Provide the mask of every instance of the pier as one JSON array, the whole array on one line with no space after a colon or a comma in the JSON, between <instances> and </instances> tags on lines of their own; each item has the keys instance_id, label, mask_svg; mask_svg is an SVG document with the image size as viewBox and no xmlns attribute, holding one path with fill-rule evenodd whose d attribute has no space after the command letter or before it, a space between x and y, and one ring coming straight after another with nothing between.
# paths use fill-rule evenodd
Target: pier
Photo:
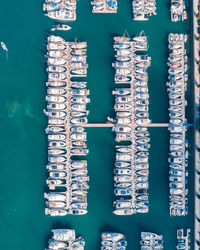
<instances>
[{"instance_id":1,"label":"pier","mask_svg":"<svg viewBox=\"0 0 200 250\"><path fill-rule=\"evenodd\" d=\"M101 128L110 128L114 127L115 124L111 123L86 123L88 124L83 124L80 126L86 127ZM170 124L168 123L150 123L148 124L144 124L138 126L151 127L169 127Z\"/></svg>"}]
</instances>

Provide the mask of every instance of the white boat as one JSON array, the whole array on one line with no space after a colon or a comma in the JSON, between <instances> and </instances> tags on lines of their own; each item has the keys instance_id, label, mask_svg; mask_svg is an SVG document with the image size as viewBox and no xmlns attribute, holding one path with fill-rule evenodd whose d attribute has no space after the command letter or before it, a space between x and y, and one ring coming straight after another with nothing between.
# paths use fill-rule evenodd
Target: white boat
<instances>
[{"instance_id":1,"label":"white boat","mask_svg":"<svg viewBox=\"0 0 200 250\"><path fill-rule=\"evenodd\" d=\"M57 96L47 95L46 98L47 103L48 102L63 103L67 100L66 99L64 96Z\"/></svg>"},{"instance_id":2,"label":"white boat","mask_svg":"<svg viewBox=\"0 0 200 250\"><path fill-rule=\"evenodd\" d=\"M59 30L63 31L67 31L71 29L71 27L67 25L62 24L58 24L56 27L51 29L51 31Z\"/></svg>"},{"instance_id":3,"label":"white boat","mask_svg":"<svg viewBox=\"0 0 200 250\"><path fill-rule=\"evenodd\" d=\"M132 114L132 112L126 111L117 111L116 114L117 117L130 117ZM127 132L129 132L128 130Z\"/></svg>"},{"instance_id":4,"label":"white boat","mask_svg":"<svg viewBox=\"0 0 200 250\"><path fill-rule=\"evenodd\" d=\"M126 168L131 166L131 163L130 162L118 161L115 163L115 167L118 168Z\"/></svg>"},{"instance_id":5,"label":"white boat","mask_svg":"<svg viewBox=\"0 0 200 250\"><path fill-rule=\"evenodd\" d=\"M54 126L49 126L49 124L45 130L46 133L54 133L63 132L66 130L62 127Z\"/></svg>"},{"instance_id":6,"label":"white boat","mask_svg":"<svg viewBox=\"0 0 200 250\"><path fill-rule=\"evenodd\" d=\"M66 160L66 157L62 156L56 156L58 157L54 156L55 157L51 156L53 157L48 157L48 161L51 163L62 163L66 162L67 158Z\"/></svg>"},{"instance_id":7,"label":"white boat","mask_svg":"<svg viewBox=\"0 0 200 250\"><path fill-rule=\"evenodd\" d=\"M71 139L74 140L86 140L86 133L72 133L70 136Z\"/></svg>"},{"instance_id":8,"label":"white boat","mask_svg":"<svg viewBox=\"0 0 200 250\"><path fill-rule=\"evenodd\" d=\"M119 176L115 175L114 177L114 181L118 183L127 182L131 182L132 181L132 177L128 175L117 175Z\"/></svg>"},{"instance_id":9,"label":"white boat","mask_svg":"<svg viewBox=\"0 0 200 250\"><path fill-rule=\"evenodd\" d=\"M79 88L77 89L81 88L79 89L86 88L86 84L88 83L84 82L70 82L71 87L75 88Z\"/></svg>"},{"instance_id":10,"label":"white boat","mask_svg":"<svg viewBox=\"0 0 200 250\"><path fill-rule=\"evenodd\" d=\"M78 161L79 160L75 161L72 161L71 164L72 168L78 168L76 169L81 168L88 166L87 165L87 161L82 160Z\"/></svg>"},{"instance_id":11,"label":"white boat","mask_svg":"<svg viewBox=\"0 0 200 250\"><path fill-rule=\"evenodd\" d=\"M128 168L118 168L114 169L114 174L119 175L131 175L132 174L132 170Z\"/></svg>"},{"instance_id":12,"label":"white boat","mask_svg":"<svg viewBox=\"0 0 200 250\"><path fill-rule=\"evenodd\" d=\"M131 147L129 146L116 146L116 150L123 153L127 153L131 152Z\"/></svg>"},{"instance_id":13,"label":"white boat","mask_svg":"<svg viewBox=\"0 0 200 250\"><path fill-rule=\"evenodd\" d=\"M50 95L64 95L66 92L67 91L63 88L57 88L49 87L47 90L47 94Z\"/></svg>"},{"instance_id":14,"label":"white boat","mask_svg":"<svg viewBox=\"0 0 200 250\"><path fill-rule=\"evenodd\" d=\"M116 57L121 56L127 56L131 54L131 50L125 49L118 49L116 55Z\"/></svg>"},{"instance_id":15,"label":"white boat","mask_svg":"<svg viewBox=\"0 0 200 250\"><path fill-rule=\"evenodd\" d=\"M48 86L55 87L64 87L66 84L66 82L62 81L47 81L46 84L47 88Z\"/></svg>"},{"instance_id":16,"label":"white boat","mask_svg":"<svg viewBox=\"0 0 200 250\"><path fill-rule=\"evenodd\" d=\"M51 201L53 202L47 202L47 205L51 208L63 208L67 205L66 204L65 202L57 202Z\"/></svg>"},{"instance_id":17,"label":"white boat","mask_svg":"<svg viewBox=\"0 0 200 250\"><path fill-rule=\"evenodd\" d=\"M117 61L114 63L112 63L112 66L115 68L129 68L133 65L132 64L131 62L125 62Z\"/></svg>"},{"instance_id":18,"label":"white boat","mask_svg":"<svg viewBox=\"0 0 200 250\"><path fill-rule=\"evenodd\" d=\"M131 74L131 70L128 69L118 68L116 70L116 75L126 76Z\"/></svg>"},{"instance_id":19,"label":"white boat","mask_svg":"<svg viewBox=\"0 0 200 250\"><path fill-rule=\"evenodd\" d=\"M70 131L73 132L79 133L84 132L84 128L82 127L76 126L72 126L74 127L71 127Z\"/></svg>"},{"instance_id":20,"label":"white boat","mask_svg":"<svg viewBox=\"0 0 200 250\"><path fill-rule=\"evenodd\" d=\"M128 126L122 126L116 125L115 128L114 126L112 130L116 132L124 132L125 133L133 131L132 130L132 128Z\"/></svg>"},{"instance_id":21,"label":"white boat","mask_svg":"<svg viewBox=\"0 0 200 250\"><path fill-rule=\"evenodd\" d=\"M66 140L66 135L62 134L51 134L53 135L48 135L48 140L60 140L58 141L62 140L60 141L64 140L62 141Z\"/></svg>"},{"instance_id":22,"label":"white boat","mask_svg":"<svg viewBox=\"0 0 200 250\"><path fill-rule=\"evenodd\" d=\"M78 147L87 148L87 146L85 142L83 141L72 141L72 147Z\"/></svg>"},{"instance_id":23,"label":"white boat","mask_svg":"<svg viewBox=\"0 0 200 250\"><path fill-rule=\"evenodd\" d=\"M67 70L66 69L65 67L51 65L47 67L47 72L57 73L61 73Z\"/></svg>"},{"instance_id":24,"label":"white boat","mask_svg":"<svg viewBox=\"0 0 200 250\"><path fill-rule=\"evenodd\" d=\"M87 43L85 42L75 42L71 44L71 48L74 49L83 49L87 48Z\"/></svg>"},{"instance_id":25,"label":"white boat","mask_svg":"<svg viewBox=\"0 0 200 250\"><path fill-rule=\"evenodd\" d=\"M49 148L53 147L54 148L62 148L66 147L66 142L64 141L49 141L48 144Z\"/></svg>"},{"instance_id":26,"label":"white boat","mask_svg":"<svg viewBox=\"0 0 200 250\"><path fill-rule=\"evenodd\" d=\"M47 48L47 50L62 50L66 49L66 48L65 44L61 43L57 43L52 42L48 43Z\"/></svg>"},{"instance_id":27,"label":"white boat","mask_svg":"<svg viewBox=\"0 0 200 250\"><path fill-rule=\"evenodd\" d=\"M86 117L79 117L77 118L72 118L71 121L72 124L81 125L82 124L86 124L88 121Z\"/></svg>"},{"instance_id":28,"label":"white boat","mask_svg":"<svg viewBox=\"0 0 200 250\"><path fill-rule=\"evenodd\" d=\"M123 97L119 96L115 98L115 102L117 103L121 103L119 104L124 103L129 103L133 100L132 99L131 97L125 97L127 96Z\"/></svg>"},{"instance_id":29,"label":"white boat","mask_svg":"<svg viewBox=\"0 0 200 250\"><path fill-rule=\"evenodd\" d=\"M55 216L64 216L68 214L69 213L65 210L61 209L47 209L46 207L45 212L46 215Z\"/></svg>"},{"instance_id":30,"label":"white boat","mask_svg":"<svg viewBox=\"0 0 200 250\"><path fill-rule=\"evenodd\" d=\"M112 90L112 94L115 95L120 95L118 96L122 95L120 96L124 95L122 96L126 95L129 95L131 93L130 89L126 88L116 88L113 92Z\"/></svg>"},{"instance_id":31,"label":"white boat","mask_svg":"<svg viewBox=\"0 0 200 250\"><path fill-rule=\"evenodd\" d=\"M71 117L81 117L85 116L89 114L89 111L79 112L81 111L73 111L71 112L70 113Z\"/></svg>"},{"instance_id":32,"label":"white boat","mask_svg":"<svg viewBox=\"0 0 200 250\"><path fill-rule=\"evenodd\" d=\"M112 212L116 215L131 215L135 213L134 209L128 208L130 209L117 209L114 211Z\"/></svg>"},{"instance_id":33,"label":"white boat","mask_svg":"<svg viewBox=\"0 0 200 250\"><path fill-rule=\"evenodd\" d=\"M57 192L51 192L49 193L44 193L44 198L48 199L50 201L65 201L66 199L66 194L61 192L55 193Z\"/></svg>"},{"instance_id":34,"label":"white boat","mask_svg":"<svg viewBox=\"0 0 200 250\"><path fill-rule=\"evenodd\" d=\"M56 171L65 170L65 165L63 164L48 164L50 165L46 165L46 169L48 169L50 171Z\"/></svg>"},{"instance_id":35,"label":"white boat","mask_svg":"<svg viewBox=\"0 0 200 250\"><path fill-rule=\"evenodd\" d=\"M88 149L80 148L72 148L70 151L71 154L74 155L86 155L90 152L89 151Z\"/></svg>"},{"instance_id":36,"label":"white boat","mask_svg":"<svg viewBox=\"0 0 200 250\"><path fill-rule=\"evenodd\" d=\"M85 104L90 102L90 99L86 97L81 97L83 96L79 97L81 96L72 96L71 98L71 102L75 104Z\"/></svg>"},{"instance_id":37,"label":"white boat","mask_svg":"<svg viewBox=\"0 0 200 250\"><path fill-rule=\"evenodd\" d=\"M72 209L70 212L70 214L77 215L83 215L87 213L88 211L85 209Z\"/></svg>"},{"instance_id":38,"label":"white boat","mask_svg":"<svg viewBox=\"0 0 200 250\"><path fill-rule=\"evenodd\" d=\"M52 103L54 102L50 103L47 105L47 109L50 110L61 110L65 111L67 107L64 103Z\"/></svg>"},{"instance_id":39,"label":"white boat","mask_svg":"<svg viewBox=\"0 0 200 250\"><path fill-rule=\"evenodd\" d=\"M77 169L72 171L72 175L74 176L78 176L85 175L86 177L87 173L88 173L87 168L80 168L82 169Z\"/></svg>"},{"instance_id":40,"label":"white boat","mask_svg":"<svg viewBox=\"0 0 200 250\"><path fill-rule=\"evenodd\" d=\"M50 119L49 117L48 122L48 124L52 126L62 125L63 127L65 124L65 120L63 119Z\"/></svg>"},{"instance_id":41,"label":"white boat","mask_svg":"<svg viewBox=\"0 0 200 250\"><path fill-rule=\"evenodd\" d=\"M8 51L8 49L3 41L1 41L1 47L4 49L2 50Z\"/></svg>"},{"instance_id":42,"label":"white boat","mask_svg":"<svg viewBox=\"0 0 200 250\"><path fill-rule=\"evenodd\" d=\"M72 110L75 111L80 111L78 112L86 111L86 105L84 104L72 104L71 107Z\"/></svg>"},{"instance_id":43,"label":"white boat","mask_svg":"<svg viewBox=\"0 0 200 250\"><path fill-rule=\"evenodd\" d=\"M124 153L116 153L116 161L131 161L132 160L132 156L130 154Z\"/></svg>"},{"instance_id":44,"label":"white boat","mask_svg":"<svg viewBox=\"0 0 200 250\"><path fill-rule=\"evenodd\" d=\"M86 89L72 89L71 92L72 95L81 96L85 96L89 95L90 91Z\"/></svg>"},{"instance_id":45,"label":"white boat","mask_svg":"<svg viewBox=\"0 0 200 250\"><path fill-rule=\"evenodd\" d=\"M129 118L117 118L117 123L120 124L125 125L126 124L130 124L131 123L131 119Z\"/></svg>"},{"instance_id":46,"label":"white boat","mask_svg":"<svg viewBox=\"0 0 200 250\"><path fill-rule=\"evenodd\" d=\"M75 75L86 75L87 73L87 69L85 68L81 68L77 69L72 69L70 72Z\"/></svg>"},{"instance_id":47,"label":"white boat","mask_svg":"<svg viewBox=\"0 0 200 250\"><path fill-rule=\"evenodd\" d=\"M130 110L132 106L129 104L115 104L114 107L115 110L118 111L123 111Z\"/></svg>"},{"instance_id":48,"label":"white boat","mask_svg":"<svg viewBox=\"0 0 200 250\"><path fill-rule=\"evenodd\" d=\"M65 150L57 149L49 149L48 151L48 155L59 155L64 154L67 152Z\"/></svg>"},{"instance_id":49,"label":"white boat","mask_svg":"<svg viewBox=\"0 0 200 250\"><path fill-rule=\"evenodd\" d=\"M57 73L53 72L55 73L50 72L48 75L48 80L51 81L61 81L66 79L67 78L66 74L62 73Z\"/></svg>"},{"instance_id":50,"label":"white boat","mask_svg":"<svg viewBox=\"0 0 200 250\"><path fill-rule=\"evenodd\" d=\"M48 111L47 114L48 117L53 118L60 118L61 119L66 117L66 113L61 111Z\"/></svg>"},{"instance_id":51,"label":"white boat","mask_svg":"<svg viewBox=\"0 0 200 250\"><path fill-rule=\"evenodd\" d=\"M63 58L53 58L49 57L47 60L47 63L50 65L62 65L66 64L66 60Z\"/></svg>"}]
</instances>

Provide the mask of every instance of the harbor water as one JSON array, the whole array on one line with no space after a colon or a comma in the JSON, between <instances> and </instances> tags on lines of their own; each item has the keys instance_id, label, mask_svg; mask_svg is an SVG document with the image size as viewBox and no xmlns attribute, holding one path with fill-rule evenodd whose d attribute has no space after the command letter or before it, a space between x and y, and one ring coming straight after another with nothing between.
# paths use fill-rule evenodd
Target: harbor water
<instances>
[{"instance_id":1,"label":"harbor water","mask_svg":"<svg viewBox=\"0 0 200 250\"><path fill-rule=\"evenodd\" d=\"M114 199L113 190L113 171L115 155L115 140L110 128L87 128L89 153L87 157L90 180L90 187L88 195L88 214L81 216L69 216L52 218L44 215L45 201L42 195L46 189L46 182L47 172L45 166L47 162L47 143L44 131L47 121L42 111L45 106L46 81L47 77L45 70L46 37L55 22L44 16L42 9L42 0L36 0L32 2L22 0L18 2L11 0L9 3L1 0L0 21L0 39L4 41L8 48L8 55L1 49L0 54L0 66L1 70L0 79L1 86L0 97L0 153L1 157L0 180L0 249L11 250L44 250L52 228L71 228L76 230L77 235L82 235L86 242L86 250L95 250L100 249L100 234L104 231L114 231L123 233L126 237L128 242L128 250L140 250L140 231L148 231L163 235L165 249L170 250L176 249L176 230L180 228L191 228L193 238L193 184L192 128L188 130L190 160L188 168L189 172L189 214L184 217L169 217L169 211L168 164L169 134L166 128L149 128L151 135L149 189L150 210L148 214L140 214L129 216L117 216L112 213L113 209L112 204ZM88 41L88 88L90 92L91 102L88 106L90 113L88 118L89 122L100 123L106 122L107 116L113 116L114 99L111 92L115 88L114 77L114 71L111 65L113 61L113 36L123 34L126 29L131 38L143 30L149 37L149 49L148 53L152 58L152 64L149 70L150 117L153 122L168 123L168 98L167 89L165 84L167 80L168 33L173 32L190 34L190 25L189 21L173 23L170 20L170 0L157 1L157 16L150 17L149 21L139 22L132 20L132 8L131 1L118 0L118 14L92 14L89 0L77 1L77 20L69 24L73 27L70 31L54 33L62 36L67 41L72 41L76 37L80 41ZM193 123L192 110L192 83L189 76L187 96L188 104L186 115L189 123ZM188 41L188 56L191 53ZM189 72L193 69L189 66ZM194 249L192 243L190 249Z\"/></svg>"}]
</instances>

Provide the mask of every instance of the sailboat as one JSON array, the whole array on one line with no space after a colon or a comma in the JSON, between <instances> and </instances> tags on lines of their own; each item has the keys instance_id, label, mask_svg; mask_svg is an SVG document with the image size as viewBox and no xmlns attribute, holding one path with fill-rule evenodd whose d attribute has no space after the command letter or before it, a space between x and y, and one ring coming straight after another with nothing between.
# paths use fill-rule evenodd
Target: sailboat
<instances>
[{"instance_id":1,"label":"sailboat","mask_svg":"<svg viewBox=\"0 0 200 250\"><path fill-rule=\"evenodd\" d=\"M1 41L1 47L4 49L2 50L8 51L8 49L3 41Z\"/></svg>"}]
</instances>

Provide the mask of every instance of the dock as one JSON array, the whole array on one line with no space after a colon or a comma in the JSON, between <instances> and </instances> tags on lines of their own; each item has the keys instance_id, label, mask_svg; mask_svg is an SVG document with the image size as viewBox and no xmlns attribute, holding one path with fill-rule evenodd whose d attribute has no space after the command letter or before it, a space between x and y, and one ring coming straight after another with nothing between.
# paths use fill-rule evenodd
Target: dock
<instances>
[{"instance_id":1,"label":"dock","mask_svg":"<svg viewBox=\"0 0 200 250\"><path fill-rule=\"evenodd\" d=\"M80 126L84 127L97 128L111 128L115 126L115 124L113 123L88 123L87 124L83 124ZM139 126L143 127L147 127L160 128L158 127L163 128L161 127L166 128L167 128L171 125L168 123L150 123L148 124L143 124ZM188 124L187 126L193 126L192 124Z\"/></svg>"}]
</instances>

